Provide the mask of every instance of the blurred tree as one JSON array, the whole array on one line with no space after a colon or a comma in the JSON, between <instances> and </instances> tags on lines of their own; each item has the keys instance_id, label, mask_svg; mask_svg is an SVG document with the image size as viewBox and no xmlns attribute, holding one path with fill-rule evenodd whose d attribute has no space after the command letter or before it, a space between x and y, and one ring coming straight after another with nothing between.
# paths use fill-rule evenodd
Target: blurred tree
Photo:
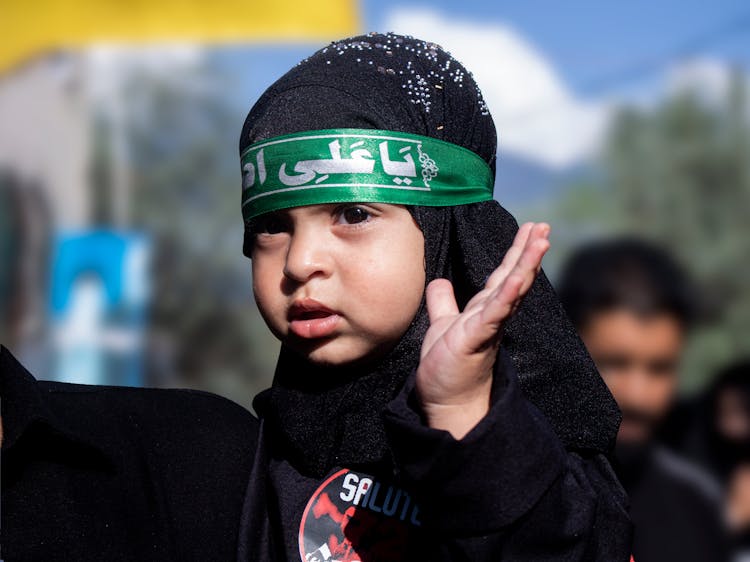
<instances>
[{"instance_id":1,"label":"blurred tree","mask_svg":"<svg viewBox=\"0 0 750 562\"><path fill-rule=\"evenodd\" d=\"M20 244L16 196L16 192L13 179L8 171L0 170L0 343L12 348L16 342L16 324L13 304L17 288L18 266L19 259L18 252Z\"/></svg>"},{"instance_id":2,"label":"blurred tree","mask_svg":"<svg viewBox=\"0 0 750 562\"><path fill-rule=\"evenodd\" d=\"M748 215L750 211L750 128L745 75L736 71L724 103L713 104L688 91L668 100L651 112L631 108L621 110L614 122L602 160L600 181L574 187L567 192L559 208L564 224L577 223L577 231L598 235L635 234L659 243L674 253L688 268L696 281L706 318L695 334L685 364L685 388L691 390L701 385L723 364L740 354L750 354L750 237L748 233Z\"/></svg>"},{"instance_id":3,"label":"blurred tree","mask_svg":"<svg viewBox=\"0 0 750 562\"><path fill-rule=\"evenodd\" d=\"M43 191L35 183L22 181L14 172L0 169L0 342L20 355L26 346L30 348L42 341L46 325L48 265L50 256L51 222L48 204Z\"/></svg>"},{"instance_id":4,"label":"blurred tree","mask_svg":"<svg viewBox=\"0 0 750 562\"><path fill-rule=\"evenodd\" d=\"M110 140L113 132L106 115L98 108L92 119L92 152L89 171L89 179L92 223L97 226L110 224L114 223L113 209L112 184L113 152Z\"/></svg>"},{"instance_id":5,"label":"blurred tree","mask_svg":"<svg viewBox=\"0 0 750 562\"><path fill-rule=\"evenodd\" d=\"M228 79L204 63L186 70L156 73L141 69L131 73L123 84L127 129L127 155L132 185L130 219L133 227L151 233L154 241L151 295L147 382L152 385L183 385L219 393L249 407L255 393L269 384L278 347L260 317L252 298L249 260L242 256L242 228L238 156L235 149L242 116L225 102ZM92 170L102 186L108 186L104 171L108 166L108 150L98 150ZM107 131L106 124L96 120L97 131ZM100 218L108 214L100 210Z\"/></svg>"}]
</instances>

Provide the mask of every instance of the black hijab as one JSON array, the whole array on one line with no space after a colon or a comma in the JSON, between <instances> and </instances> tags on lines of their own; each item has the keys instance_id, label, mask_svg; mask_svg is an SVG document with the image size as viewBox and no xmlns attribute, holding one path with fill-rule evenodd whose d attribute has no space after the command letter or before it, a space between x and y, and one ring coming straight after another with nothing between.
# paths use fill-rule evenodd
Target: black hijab
<instances>
[{"instance_id":1,"label":"black hijab","mask_svg":"<svg viewBox=\"0 0 750 562\"><path fill-rule=\"evenodd\" d=\"M332 43L297 65L268 89L249 112L240 137L240 153L250 144L288 133L320 129L369 128L425 135L460 145L480 155L495 172L496 131L480 91L469 72L438 45L408 37L375 33ZM259 395L254 402L278 451L302 472L320 476L332 468L390 461L380 412L418 365L422 340L429 324L424 301L410 327L393 350L375 365L333 369L317 367L283 346L271 389ZM541 273L513 318L506 324L502 345L515 364L525 396L545 414L567 448L608 452L619 425L619 411L565 314L547 278ZM410 207L411 214L425 235L426 282L442 277L452 280L460 306L481 289L510 246L518 227L512 216L495 201L448 207ZM247 232L244 251L249 257L253 239Z\"/></svg>"}]
</instances>

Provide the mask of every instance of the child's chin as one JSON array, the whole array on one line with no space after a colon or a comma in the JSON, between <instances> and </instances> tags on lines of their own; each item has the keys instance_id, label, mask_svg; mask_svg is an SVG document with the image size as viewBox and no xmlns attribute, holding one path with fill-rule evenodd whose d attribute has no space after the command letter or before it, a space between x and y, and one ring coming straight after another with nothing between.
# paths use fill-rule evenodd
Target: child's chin
<instances>
[{"instance_id":1,"label":"child's chin","mask_svg":"<svg viewBox=\"0 0 750 562\"><path fill-rule=\"evenodd\" d=\"M350 352L348 353L344 350L338 350L324 349L325 346L303 353L308 361L316 365L327 367L339 367L356 363L362 358Z\"/></svg>"},{"instance_id":2,"label":"child's chin","mask_svg":"<svg viewBox=\"0 0 750 562\"><path fill-rule=\"evenodd\" d=\"M295 342L289 344L294 350L305 358L309 362L319 366L334 368L356 365L371 359L372 354L372 350L363 350L357 349L357 346L338 339L330 339L326 340Z\"/></svg>"}]
</instances>

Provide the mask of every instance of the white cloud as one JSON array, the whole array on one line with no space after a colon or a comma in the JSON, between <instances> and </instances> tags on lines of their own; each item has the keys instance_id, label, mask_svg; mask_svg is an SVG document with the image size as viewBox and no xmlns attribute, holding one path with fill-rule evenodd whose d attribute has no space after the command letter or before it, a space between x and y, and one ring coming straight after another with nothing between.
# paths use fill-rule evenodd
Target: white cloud
<instances>
[{"instance_id":1,"label":"white cloud","mask_svg":"<svg viewBox=\"0 0 750 562\"><path fill-rule=\"evenodd\" d=\"M672 96L687 92L696 95L705 102L712 105L719 105L727 99L732 80L732 71L725 61L704 57L700 57L682 61L678 64L674 65L667 70L665 78L665 92L667 96ZM750 80L746 75L745 79L750 87Z\"/></svg>"},{"instance_id":2,"label":"white cloud","mask_svg":"<svg viewBox=\"0 0 750 562\"><path fill-rule=\"evenodd\" d=\"M498 130L500 154L511 152L555 168L565 167L591 156L600 144L611 113L607 104L582 101L575 98L543 55L510 27L500 24L458 20L430 9L420 8L398 8L390 12L385 22L385 29L437 42L472 71L486 99Z\"/></svg>"}]
</instances>

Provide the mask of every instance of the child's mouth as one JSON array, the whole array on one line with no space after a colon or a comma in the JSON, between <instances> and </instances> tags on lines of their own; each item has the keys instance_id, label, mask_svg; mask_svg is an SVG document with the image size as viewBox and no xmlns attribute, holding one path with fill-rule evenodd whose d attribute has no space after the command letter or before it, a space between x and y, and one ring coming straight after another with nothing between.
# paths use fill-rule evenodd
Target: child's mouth
<instances>
[{"instance_id":1,"label":"child's mouth","mask_svg":"<svg viewBox=\"0 0 750 562\"><path fill-rule=\"evenodd\" d=\"M340 316L334 311L328 308L324 305L313 299L306 298L296 302L290 307L288 315L290 332L301 338L308 339L322 338L332 335L336 329Z\"/></svg>"}]
</instances>

